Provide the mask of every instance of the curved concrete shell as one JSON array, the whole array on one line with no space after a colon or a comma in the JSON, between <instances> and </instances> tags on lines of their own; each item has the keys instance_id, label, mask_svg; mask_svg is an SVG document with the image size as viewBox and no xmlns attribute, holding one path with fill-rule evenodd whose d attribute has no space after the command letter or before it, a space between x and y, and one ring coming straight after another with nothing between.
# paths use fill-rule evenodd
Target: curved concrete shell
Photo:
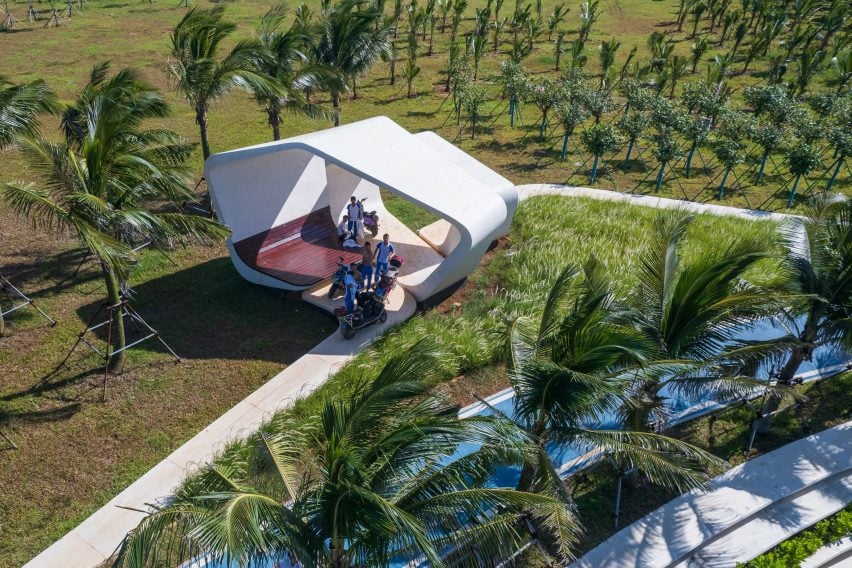
<instances>
[{"instance_id":1,"label":"curved concrete shell","mask_svg":"<svg viewBox=\"0 0 852 568\"><path fill-rule=\"evenodd\" d=\"M432 132L413 135L386 117L377 117L347 125L270 143L230 151L210 156L205 165L205 176L218 217L233 231L228 243L233 263L244 278L258 284L290 290L307 289L307 285L292 282L286 277L270 275L246 263L234 245L310 215L317 219L320 211L330 211L333 224L340 220L351 195L368 198L369 209L381 204L379 187L411 201L440 217L448 223L439 251L446 258L432 269L418 272L416 278L407 280L404 287L419 301L423 301L465 278L478 264L492 241L507 234L519 198L512 183Z\"/></svg>"}]
</instances>

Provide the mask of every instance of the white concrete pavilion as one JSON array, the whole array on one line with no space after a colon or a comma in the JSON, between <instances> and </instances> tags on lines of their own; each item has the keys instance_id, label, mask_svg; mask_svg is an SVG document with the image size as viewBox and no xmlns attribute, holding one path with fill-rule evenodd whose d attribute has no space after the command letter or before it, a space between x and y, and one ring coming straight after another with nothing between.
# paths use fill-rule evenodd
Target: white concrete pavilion
<instances>
[{"instance_id":1,"label":"white concrete pavilion","mask_svg":"<svg viewBox=\"0 0 852 568\"><path fill-rule=\"evenodd\" d=\"M386 117L377 117L351 124L270 143L220 153L210 157L205 164L205 175L214 206L221 221L233 231L228 243L233 263L243 278L261 285L290 290L316 289L334 272L339 255L351 262L361 255L342 250L337 241L337 225L351 196L368 199L365 207L379 211L379 236L388 231L392 243L406 261L398 281L421 304L463 280L478 264L492 241L507 234L519 198L512 183L432 132L411 134ZM385 210L380 193L380 188L406 199L442 218L416 235Z\"/></svg>"}]
</instances>

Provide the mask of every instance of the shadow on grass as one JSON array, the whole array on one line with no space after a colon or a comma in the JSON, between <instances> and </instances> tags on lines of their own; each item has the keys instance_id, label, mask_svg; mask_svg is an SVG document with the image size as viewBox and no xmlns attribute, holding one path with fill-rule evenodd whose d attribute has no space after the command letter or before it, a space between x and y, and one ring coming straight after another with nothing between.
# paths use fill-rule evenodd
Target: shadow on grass
<instances>
[{"instance_id":1,"label":"shadow on grass","mask_svg":"<svg viewBox=\"0 0 852 568\"><path fill-rule=\"evenodd\" d=\"M644 160L631 158L630 160L626 160L622 159L613 161L617 169L623 172L628 173L634 172L643 173L647 172L649 169Z\"/></svg>"},{"instance_id":2,"label":"shadow on grass","mask_svg":"<svg viewBox=\"0 0 852 568\"><path fill-rule=\"evenodd\" d=\"M22 260L8 262L3 265L1 273L8 278L13 284L30 297L37 298L47 295L59 293L82 282L92 281L100 278L100 272L84 248L74 248L54 255L34 254L30 251L24 251L19 255ZM51 283L43 288L36 288L38 281Z\"/></svg>"},{"instance_id":3,"label":"shadow on grass","mask_svg":"<svg viewBox=\"0 0 852 568\"><path fill-rule=\"evenodd\" d=\"M7 411L0 408L0 426L3 426L14 423L41 423L61 421L69 419L82 409L82 404L78 402L51 409L34 411Z\"/></svg>"},{"instance_id":4,"label":"shadow on grass","mask_svg":"<svg viewBox=\"0 0 852 568\"><path fill-rule=\"evenodd\" d=\"M38 382L28 388L13 392L7 393L0 397L0 402L9 402L34 396L40 396L50 393L57 393L53 398L64 401L77 400L96 387L95 383L88 384L81 392L75 392L69 395L69 391L63 390L69 387L74 387L90 379L101 378L103 366L94 365L87 369L66 376L61 373L68 368L57 368L45 376ZM0 423L3 418L3 411L0 407Z\"/></svg>"},{"instance_id":5,"label":"shadow on grass","mask_svg":"<svg viewBox=\"0 0 852 568\"><path fill-rule=\"evenodd\" d=\"M426 111L419 110L415 111L407 111L405 116L411 117L433 118L437 114L437 110L433 111Z\"/></svg>"},{"instance_id":6,"label":"shadow on grass","mask_svg":"<svg viewBox=\"0 0 852 568\"><path fill-rule=\"evenodd\" d=\"M289 365L334 331L338 325L331 316L301 300L299 293L290 293L254 285L241 278L227 257L221 257L135 285L131 305L183 359L217 359L260 360ZM100 305L100 300L79 308L77 312L82 321L89 321ZM166 350L154 337L138 345L139 349L166 354ZM128 344L133 334L144 330L134 330L133 323L127 323ZM100 341L106 340L106 325L98 330ZM102 322L106 314L102 313L97 319Z\"/></svg>"}]
</instances>

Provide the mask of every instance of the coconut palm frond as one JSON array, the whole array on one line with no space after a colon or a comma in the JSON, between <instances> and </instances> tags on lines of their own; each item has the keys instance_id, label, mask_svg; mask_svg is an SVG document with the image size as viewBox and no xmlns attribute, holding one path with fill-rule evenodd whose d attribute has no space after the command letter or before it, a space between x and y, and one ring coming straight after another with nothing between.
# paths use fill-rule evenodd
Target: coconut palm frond
<instances>
[{"instance_id":1,"label":"coconut palm frond","mask_svg":"<svg viewBox=\"0 0 852 568\"><path fill-rule=\"evenodd\" d=\"M643 472L652 482L682 491L702 486L709 478L708 472L725 468L723 461L702 449L682 441L662 435L648 432L609 430L583 430L577 432L577 437L589 444L602 449L625 470L636 468Z\"/></svg>"},{"instance_id":2,"label":"coconut palm frond","mask_svg":"<svg viewBox=\"0 0 852 568\"><path fill-rule=\"evenodd\" d=\"M3 198L17 214L29 220L35 228L56 231L69 228L71 223L66 210L52 200L49 192L36 186L32 183L15 182L5 184L3 190Z\"/></svg>"},{"instance_id":3,"label":"coconut palm frond","mask_svg":"<svg viewBox=\"0 0 852 568\"><path fill-rule=\"evenodd\" d=\"M40 123L39 119L41 115L55 112L58 108L56 97L43 80L38 80L23 84L13 84L0 76L0 150L15 143L22 136L37 136Z\"/></svg>"},{"instance_id":4,"label":"coconut palm frond","mask_svg":"<svg viewBox=\"0 0 852 568\"><path fill-rule=\"evenodd\" d=\"M188 503L178 503L150 513L123 540L116 553L112 566L116 568L147 568L154 559L176 565L199 555L203 550L189 538L181 538L188 532L188 528L197 525L209 513L206 508Z\"/></svg>"}]
</instances>

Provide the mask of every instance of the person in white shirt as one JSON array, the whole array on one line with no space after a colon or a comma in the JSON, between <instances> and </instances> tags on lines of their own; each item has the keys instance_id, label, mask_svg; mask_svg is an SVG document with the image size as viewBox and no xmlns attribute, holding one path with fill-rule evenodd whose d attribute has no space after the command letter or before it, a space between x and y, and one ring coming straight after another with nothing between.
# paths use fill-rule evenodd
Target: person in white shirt
<instances>
[{"instance_id":1,"label":"person in white shirt","mask_svg":"<svg viewBox=\"0 0 852 568\"><path fill-rule=\"evenodd\" d=\"M389 243L389 234L385 233L381 242L376 245L374 253L374 258L376 259L375 268L375 279L374 284L378 283L382 275L387 272L389 260L394 253L394 249L393 245Z\"/></svg>"},{"instance_id":2,"label":"person in white shirt","mask_svg":"<svg viewBox=\"0 0 852 568\"><path fill-rule=\"evenodd\" d=\"M348 219L348 230L352 232L353 238L357 240L358 236L358 226L363 214L363 209L361 204L357 200L355 196L352 196L349 203L346 207Z\"/></svg>"},{"instance_id":3,"label":"person in white shirt","mask_svg":"<svg viewBox=\"0 0 852 568\"><path fill-rule=\"evenodd\" d=\"M344 303L348 314L349 313L353 313L355 309L355 301L357 292L359 285L356 279L356 271L354 268L354 264L351 264L349 269L344 279L344 286L345 290Z\"/></svg>"},{"instance_id":4,"label":"person in white shirt","mask_svg":"<svg viewBox=\"0 0 852 568\"><path fill-rule=\"evenodd\" d=\"M338 225L338 236L341 241L344 239L345 234L348 229L348 222L349 218L348 215L343 215L341 222Z\"/></svg>"}]
</instances>

